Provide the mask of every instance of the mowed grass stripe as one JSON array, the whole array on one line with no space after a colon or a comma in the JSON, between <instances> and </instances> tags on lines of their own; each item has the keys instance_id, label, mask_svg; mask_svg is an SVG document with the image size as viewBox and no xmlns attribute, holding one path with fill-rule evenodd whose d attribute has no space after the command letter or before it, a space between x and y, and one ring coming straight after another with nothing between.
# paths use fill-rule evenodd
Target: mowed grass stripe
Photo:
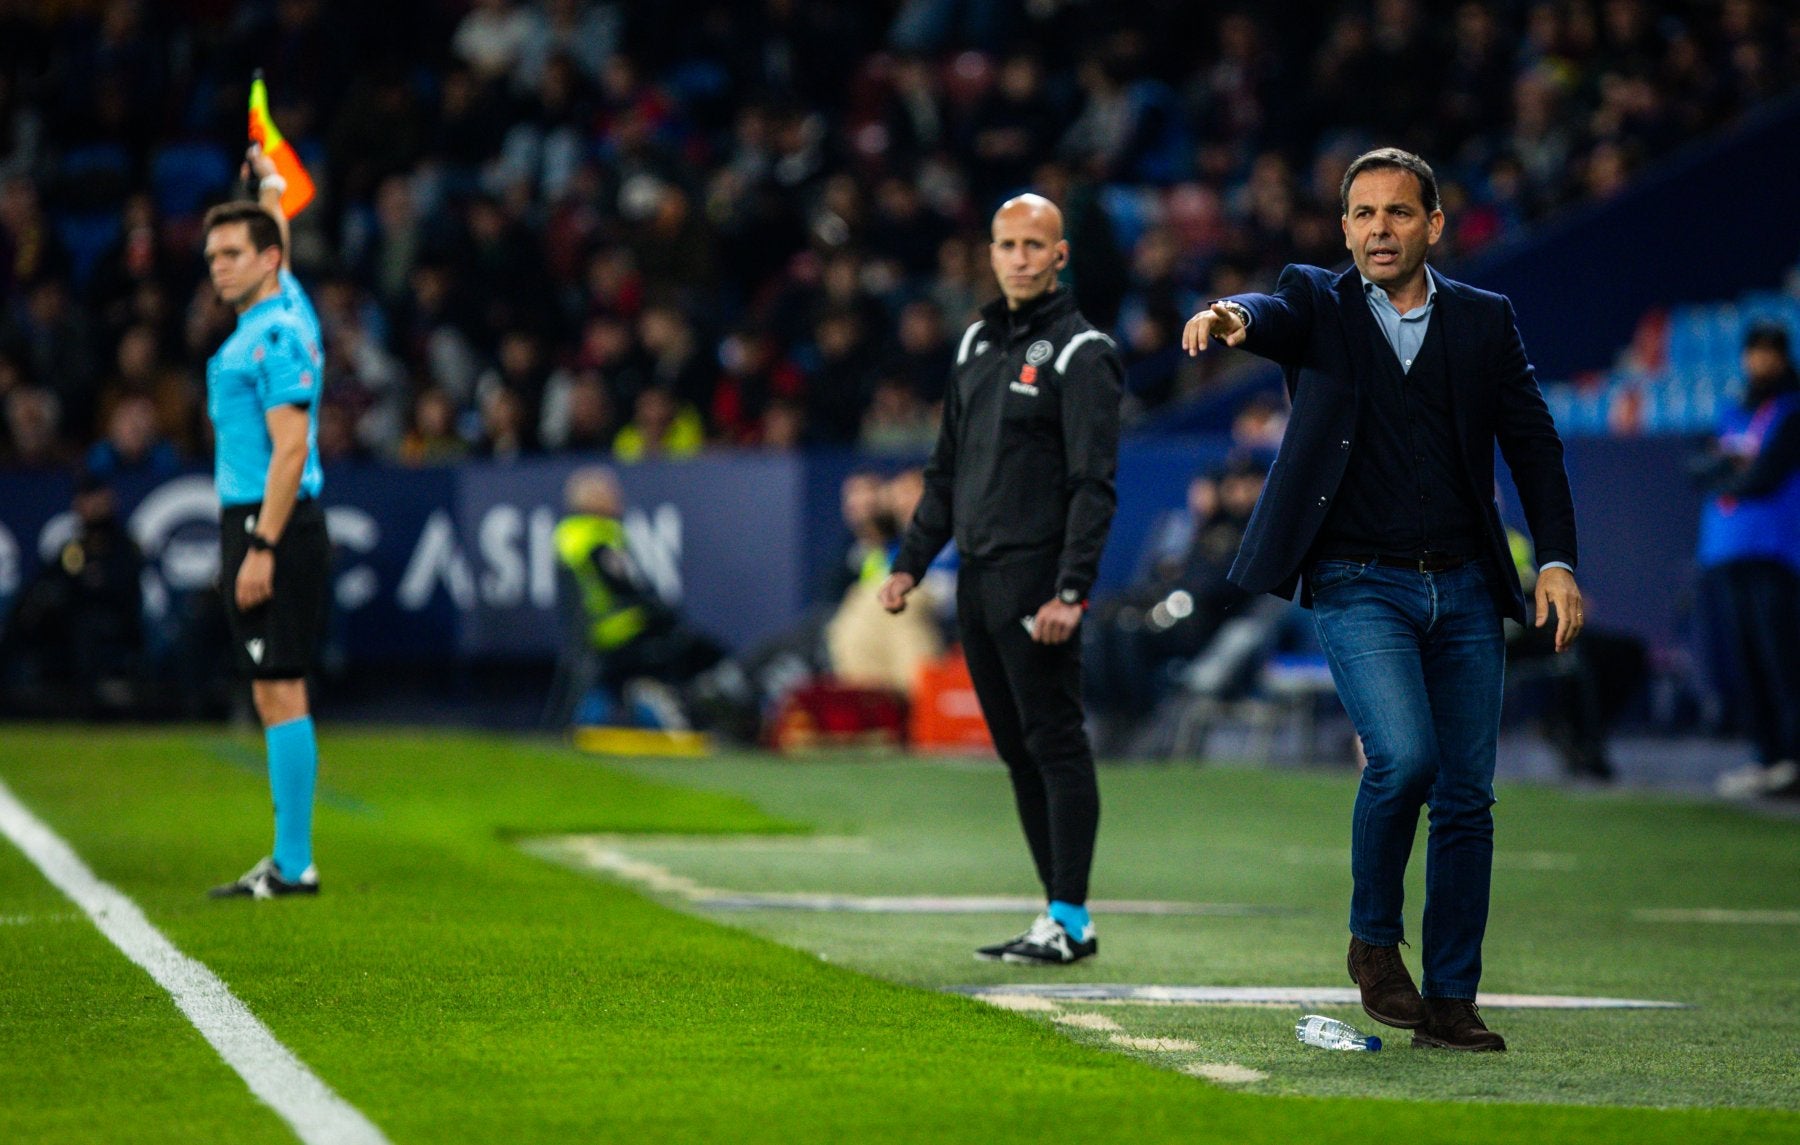
<instances>
[{"instance_id":1,"label":"mowed grass stripe","mask_svg":"<svg viewBox=\"0 0 1800 1145\"><path fill-rule=\"evenodd\" d=\"M0 1134L0 1141L84 1144L112 1140L178 1145L200 1140L259 1143L292 1142L294 1138L272 1110L255 1099L162 991L124 958L12 845L0 843L0 910L32 920L0 929Z\"/></svg>"},{"instance_id":2,"label":"mowed grass stripe","mask_svg":"<svg viewBox=\"0 0 1800 1145\"><path fill-rule=\"evenodd\" d=\"M108 940L163 988L206 1040L258 1098L273 1109L306 1145L385 1145L387 1139L357 1111L347 1105L268 1031L207 967L181 953L148 920L129 898L99 879L66 844L14 797L4 782L0 780L0 831L66 896L80 908Z\"/></svg>"},{"instance_id":3,"label":"mowed grass stripe","mask_svg":"<svg viewBox=\"0 0 1800 1145\"><path fill-rule=\"evenodd\" d=\"M373 809L373 815L319 811L319 859L328 891L317 902L207 903L200 890L267 849L267 790L256 778L206 756L203 734L0 729L0 773L101 875L131 894L173 941L214 968L281 1038L399 1142L617 1140L921 1141L1362 1139L1377 1133L1415 1141L1766 1140L1793 1132L1794 1119L1751 1111L1676 1112L1282 1099L1245 1095L1074 1042L1046 1025L978 1003L881 982L709 921L669 911L624 888L554 868L515 850L513 836L564 831L697 833L792 830L740 798L648 782L555 750L435 732L323 736L328 781ZM5 1105L28 1110L7 1140L82 1139L181 1138L172 1100L140 1117L120 1108L72 1109L58 1078L83 1071L127 1078L157 1071L156 1045L93 1046L87 1063L51 1045L33 1090L10 1087ZM44 956L8 965L8 995L68 992L66 961ZM128 986L80 984L97 1008L129 1010L142 1004ZM44 905L3 886L0 914L36 914ZM187 1133L235 1142L247 1133Z\"/></svg>"}]
</instances>

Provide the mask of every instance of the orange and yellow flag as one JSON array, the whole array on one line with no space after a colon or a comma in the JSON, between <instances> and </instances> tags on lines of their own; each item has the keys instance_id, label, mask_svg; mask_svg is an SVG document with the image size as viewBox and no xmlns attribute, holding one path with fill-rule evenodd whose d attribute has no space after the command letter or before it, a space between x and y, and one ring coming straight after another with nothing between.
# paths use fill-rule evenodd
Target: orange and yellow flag
<instances>
[{"instance_id":1,"label":"orange and yellow flag","mask_svg":"<svg viewBox=\"0 0 1800 1145\"><path fill-rule=\"evenodd\" d=\"M314 199L315 186L291 144L282 136L270 115L267 88L259 70L253 80L249 101L249 136L274 163L278 173L287 182L279 204L285 216L292 219Z\"/></svg>"}]
</instances>

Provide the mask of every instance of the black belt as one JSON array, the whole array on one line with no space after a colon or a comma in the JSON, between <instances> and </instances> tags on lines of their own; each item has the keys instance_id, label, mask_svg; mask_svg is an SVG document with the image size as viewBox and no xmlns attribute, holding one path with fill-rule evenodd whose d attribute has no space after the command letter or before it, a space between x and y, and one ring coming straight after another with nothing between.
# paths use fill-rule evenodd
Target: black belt
<instances>
[{"instance_id":1,"label":"black belt","mask_svg":"<svg viewBox=\"0 0 1800 1145\"><path fill-rule=\"evenodd\" d=\"M1442 552L1427 551L1413 556L1396 556L1384 554L1370 555L1332 555L1320 559L1346 561L1361 564L1375 564L1383 567L1405 569L1423 573L1432 573L1450 571L1468 563L1475 558L1469 556Z\"/></svg>"}]
</instances>

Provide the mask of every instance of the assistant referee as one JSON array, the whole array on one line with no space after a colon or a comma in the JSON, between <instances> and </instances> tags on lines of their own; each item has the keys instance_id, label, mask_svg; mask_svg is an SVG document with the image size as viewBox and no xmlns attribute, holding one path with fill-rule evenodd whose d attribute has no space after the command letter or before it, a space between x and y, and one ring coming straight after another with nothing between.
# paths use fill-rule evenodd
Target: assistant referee
<instances>
[{"instance_id":1,"label":"assistant referee","mask_svg":"<svg viewBox=\"0 0 1800 1145\"><path fill-rule=\"evenodd\" d=\"M898 612L935 555L953 536L959 549L958 620L963 649L984 717L1010 776L1026 839L1049 901L1047 909L1023 935L976 951L980 959L1063 965L1097 953L1097 938L1086 905L1099 808L1095 768L1081 707L1080 623L1114 512L1122 366L1110 339L1089 325L1057 278L1070 257L1060 211L1050 200L1029 193L1004 203L992 220L991 262L1003 295L962 336L935 449L925 471L926 488L879 599L890 612Z\"/></svg>"},{"instance_id":2,"label":"assistant referee","mask_svg":"<svg viewBox=\"0 0 1800 1145\"><path fill-rule=\"evenodd\" d=\"M316 441L323 358L318 320L303 289L286 266L287 227L279 205L281 186L272 164L253 148L247 164L260 177L259 202L239 201L216 206L204 219L206 265L214 288L238 316L235 330L207 364L208 411L215 430L215 480L221 503L221 580L236 662L251 679L254 703L265 732L275 823L274 851L238 880L212 889L213 897L270 898L319 892L319 881L312 855L311 824L318 755L305 682L318 648L326 612L329 552L324 514L317 501L323 482Z\"/></svg>"}]
</instances>

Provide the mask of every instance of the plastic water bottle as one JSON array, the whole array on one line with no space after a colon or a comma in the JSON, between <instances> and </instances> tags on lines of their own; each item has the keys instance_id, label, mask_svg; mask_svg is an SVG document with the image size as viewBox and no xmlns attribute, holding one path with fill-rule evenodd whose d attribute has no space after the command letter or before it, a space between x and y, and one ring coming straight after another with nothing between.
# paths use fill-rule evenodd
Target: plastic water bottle
<instances>
[{"instance_id":1,"label":"plastic water bottle","mask_svg":"<svg viewBox=\"0 0 1800 1145\"><path fill-rule=\"evenodd\" d=\"M1328 1017L1317 1015L1309 1015L1302 1018L1295 1026L1296 1039L1304 1044L1330 1050L1374 1052L1381 1050L1381 1038L1373 1035L1363 1036L1351 1025Z\"/></svg>"}]
</instances>

